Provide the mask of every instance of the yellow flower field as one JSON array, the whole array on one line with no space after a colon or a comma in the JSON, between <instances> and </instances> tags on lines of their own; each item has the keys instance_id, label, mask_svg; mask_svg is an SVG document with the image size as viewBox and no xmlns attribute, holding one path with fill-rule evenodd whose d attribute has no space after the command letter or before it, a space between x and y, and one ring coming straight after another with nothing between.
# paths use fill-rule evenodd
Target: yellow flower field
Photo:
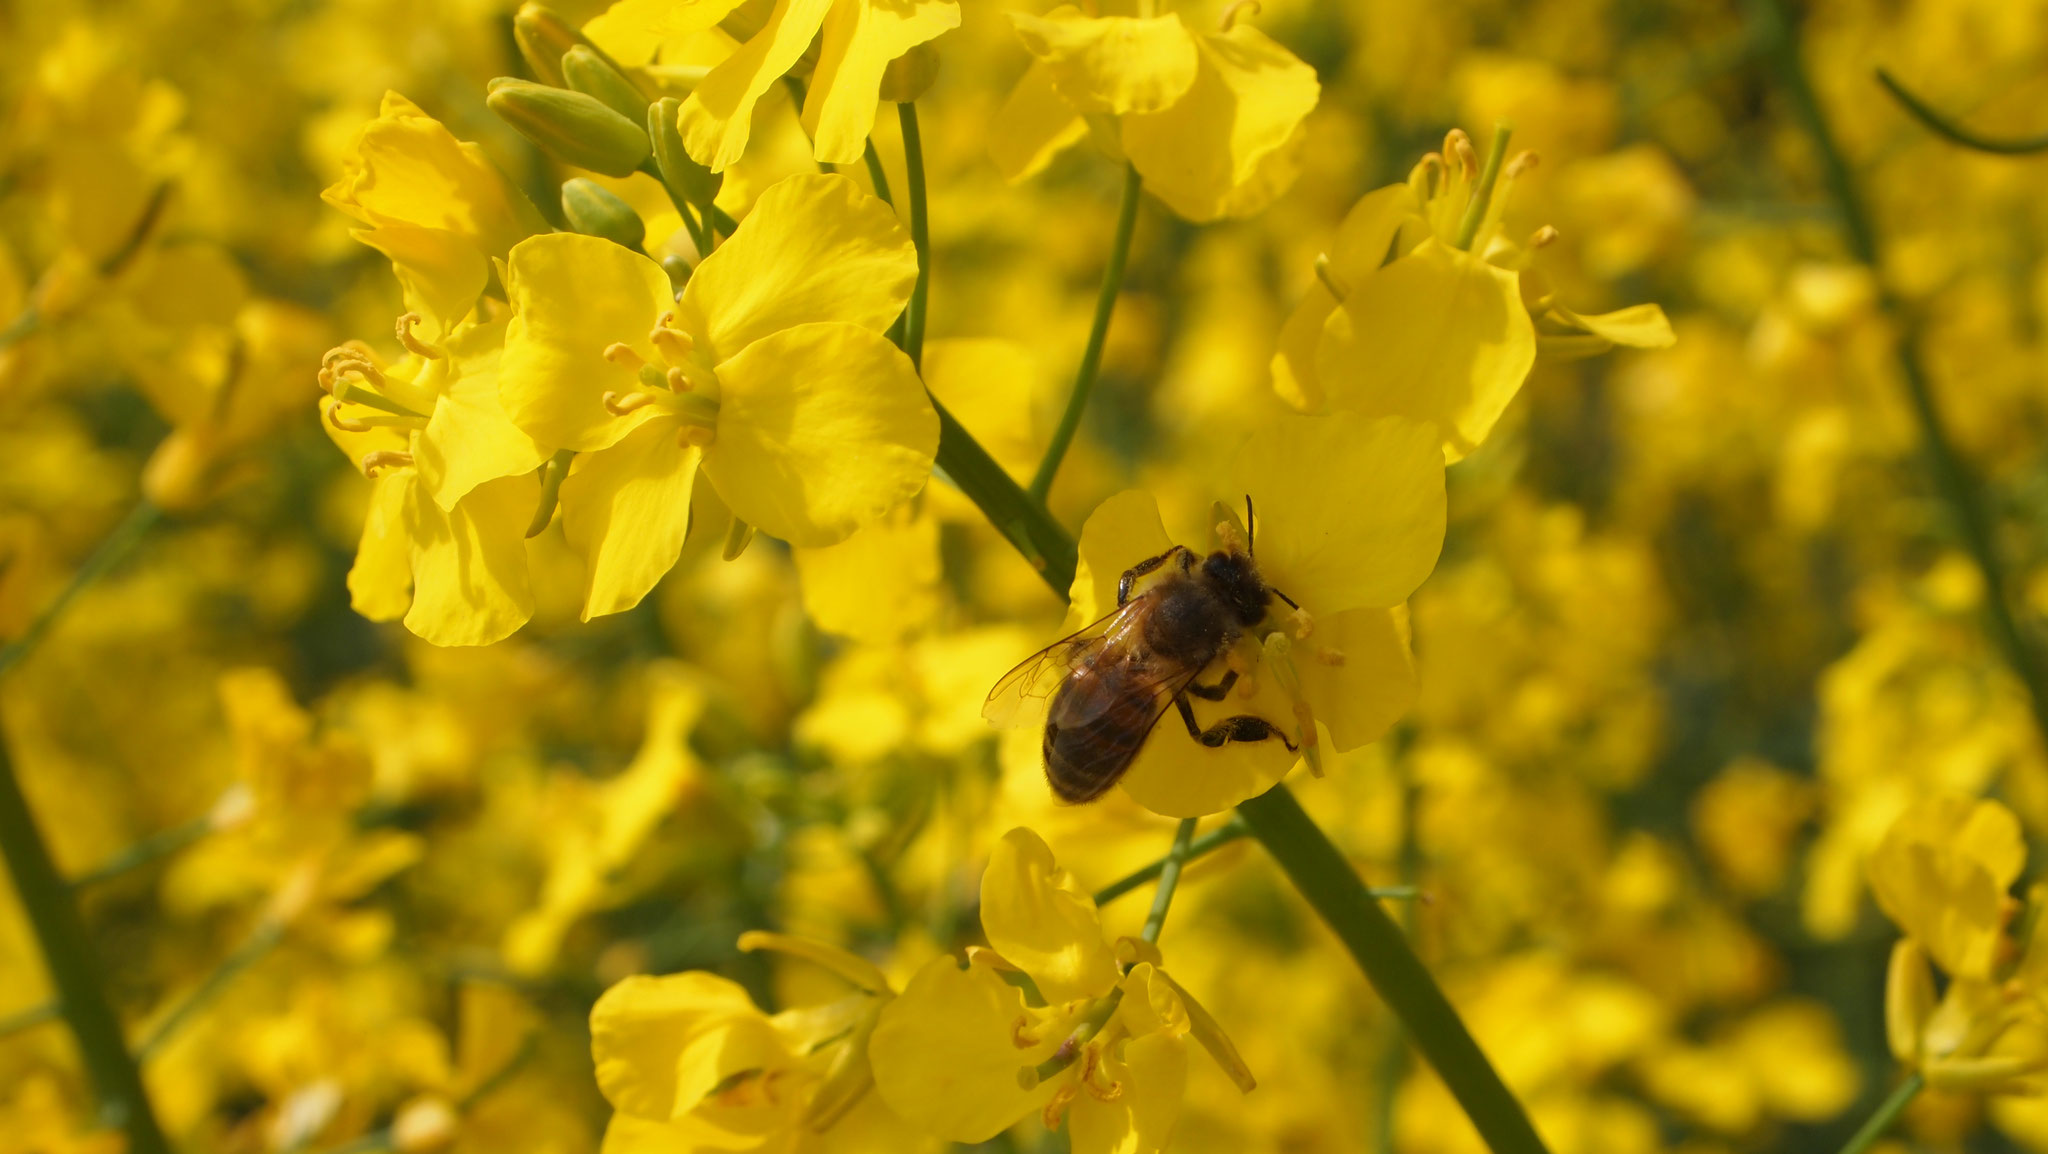
<instances>
[{"instance_id":1,"label":"yellow flower field","mask_svg":"<svg viewBox=\"0 0 2048 1154\"><path fill-rule=\"evenodd\" d=\"M1423 3L1388 0L457 0L67 0L0 5L0 1154L898 1154L1665 1154L2048 1150L2048 113L2048 8L1983 0Z\"/></svg>"}]
</instances>

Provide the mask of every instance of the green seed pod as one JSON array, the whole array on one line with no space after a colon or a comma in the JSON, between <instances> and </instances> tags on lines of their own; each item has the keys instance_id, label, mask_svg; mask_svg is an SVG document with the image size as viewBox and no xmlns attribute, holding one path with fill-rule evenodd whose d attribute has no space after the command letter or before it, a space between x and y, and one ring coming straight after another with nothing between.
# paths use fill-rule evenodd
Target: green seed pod
<instances>
[{"instance_id":1,"label":"green seed pod","mask_svg":"<svg viewBox=\"0 0 2048 1154\"><path fill-rule=\"evenodd\" d=\"M580 44L569 49L561 59L562 72L570 89L592 96L616 112L637 123L646 113L648 100L636 85L594 49Z\"/></svg>"},{"instance_id":2,"label":"green seed pod","mask_svg":"<svg viewBox=\"0 0 2048 1154\"><path fill-rule=\"evenodd\" d=\"M576 30L552 10L540 4L526 3L521 6L514 18L513 31L518 48L535 76L543 83L556 87L564 86L565 76L561 63L562 56L579 41L580 37Z\"/></svg>"},{"instance_id":3,"label":"green seed pod","mask_svg":"<svg viewBox=\"0 0 2048 1154\"><path fill-rule=\"evenodd\" d=\"M678 112L681 102L670 96L654 103L647 109L647 125L656 164L665 185L692 204L702 206L711 204L722 185L722 175L712 173L689 156L678 132Z\"/></svg>"},{"instance_id":4,"label":"green seed pod","mask_svg":"<svg viewBox=\"0 0 2048 1154\"><path fill-rule=\"evenodd\" d=\"M575 178L565 182L561 191L562 208L572 231L603 238L635 251L641 250L645 239L644 223L631 206L605 188L585 178Z\"/></svg>"},{"instance_id":5,"label":"green seed pod","mask_svg":"<svg viewBox=\"0 0 2048 1154\"><path fill-rule=\"evenodd\" d=\"M499 116L545 152L566 163L616 177L628 176L650 157L651 146L642 127L586 94L503 77L491 81L486 103Z\"/></svg>"}]
</instances>

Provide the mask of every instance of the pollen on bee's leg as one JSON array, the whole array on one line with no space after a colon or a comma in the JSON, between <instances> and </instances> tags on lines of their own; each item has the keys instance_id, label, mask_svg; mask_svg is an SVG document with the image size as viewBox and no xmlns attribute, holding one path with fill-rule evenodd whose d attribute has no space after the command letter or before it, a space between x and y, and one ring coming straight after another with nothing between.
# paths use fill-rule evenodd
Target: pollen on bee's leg
<instances>
[{"instance_id":1,"label":"pollen on bee's leg","mask_svg":"<svg viewBox=\"0 0 2048 1154\"><path fill-rule=\"evenodd\" d=\"M395 327L396 336L400 343L411 352L425 359L441 359L447 356L445 349L430 342L422 340L413 334L412 330L414 326L422 322L424 318L418 312L408 312L398 316Z\"/></svg>"}]
</instances>

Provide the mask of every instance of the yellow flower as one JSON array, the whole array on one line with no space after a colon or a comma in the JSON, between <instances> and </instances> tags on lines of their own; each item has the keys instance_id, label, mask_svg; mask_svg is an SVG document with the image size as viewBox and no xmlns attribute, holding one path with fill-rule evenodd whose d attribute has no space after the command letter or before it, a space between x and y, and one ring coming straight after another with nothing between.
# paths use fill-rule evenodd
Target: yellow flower
<instances>
[{"instance_id":1,"label":"yellow flower","mask_svg":"<svg viewBox=\"0 0 2048 1154\"><path fill-rule=\"evenodd\" d=\"M403 617L408 630L437 645L480 645L500 640L522 626L534 610L523 537L541 493L536 471L548 454L508 419L499 400L498 377L504 322L460 324L440 346L412 336L413 313L397 324L409 354L388 368L357 341L330 351L320 377L332 397L322 401L323 428L375 483L357 557L348 579L354 609L375 621Z\"/></svg>"},{"instance_id":2,"label":"yellow flower","mask_svg":"<svg viewBox=\"0 0 2048 1154\"><path fill-rule=\"evenodd\" d=\"M467 316L489 279L491 258L502 259L521 238L548 230L545 222L525 197L514 189L477 145L457 140L446 128L397 92L386 92L377 118L364 127L339 181L322 192L322 199L363 224L351 234L391 259L408 307L428 320L428 338L438 340Z\"/></svg>"},{"instance_id":3,"label":"yellow flower","mask_svg":"<svg viewBox=\"0 0 2048 1154\"><path fill-rule=\"evenodd\" d=\"M512 420L543 445L581 453L561 492L565 534L587 563L585 618L632 608L677 560L689 519L690 495L700 465L723 502L744 522L798 546L832 545L915 495L929 474L938 436L937 417L908 358L881 335L906 303L916 276L915 250L888 208L839 175L804 175L787 179L764 193L745 223L694 271L679 300L660 265L607 241L564 233L532 238L513 250L507 282L516 313L508 332L499 388Z\"/></svg>"},{"instance_id":4,"label":"yellow flower","mask_svg":"<svg viewBox=\"0 0 2048 1154\"><path fill-rule=\"evenodd\" d=\"M892 1108L910 1122L956 1142L984 1142L1035 1111L1051 1129L1065 1116L1076 1154L1143 1154L1163 1148L1182 1109L1187 1071L1186 1041L1191 1032L1245 1093L1255 1084L1220 1025L1161 968L1156 946L1126 939L1113 946L1104 935L1094 903L1067 872L1057 868L1045 842L1028 828L1009 831L995 848L981 884L981 919L992 949L972 951L965 969L951 956L936 957L920 969L900 996L883 1008L869 1048L877 1089Z\"/></svg>"},{"instance_id":5,"label":"yellow flower","mask_svg":"<svg viewBox=\"0 0 2048 1154\"><path fill-rule=\"evenodd\" d=\"M1453 129L1441 154L1431 153L1413 169L1407 183L1379 189L1363 198L1343 221L1331 250L1317 262L1317 278L1284 326L1273 362L1274 385L1283 399L1306 413L1343 409L1374 415L1396 414L1434 422L1442 432L1446 460L1459 461L1481 444L1524 382L1541 348L1577 355L1622 345L1651 348L1668 346L1674 339L1661 309L1649 303L1594 317L1572 313L1523 273L1536 249L1556 233L1539 229L1524 246L1506 236L1502 219L1515 180L1535 165L1527 152L1501 166L1496 187L1486 188L1481 167L1465 133Z\"/></svg>"},{"instance_id":6,"label":"yellow flower","mask_svg":"<svg viewBox=\"0 0 2048 1154\"><path fill-rule=\"evenodd\" d=\"M1928 951L1916 938L1907 937L1895 944L1888 969L1885 1017L1888 1042L1894 1058L1923 1074L1931 1087L1991 1094L2019 1093L2038 1096L2048 1090L2048 1012L2044 1012L2038 972L2031 981L1991 981L1954 974L1937 1002Z\"/></svg>"},{"instance_id":7,"label":"yellow flower","mask_svg":"<svg viewBox=\"0 0 2048 1154\"><path fill-rule=\"evenodd\" d=\"M1266 585L1296 602L1298 610L1274 599L1265 618L1223 660L1241 676L1229 701L1194 703L1201 725L1231 714L1259 715L1287 733L1315 768L1323 741L1341 752L1374 742L1414 702L1415 687L1403 603L1434 567L1446 527L1443 465L1432 428L1415 421L1340 413L1321 418L1284 418L1251 435L1215 483L1214 498L1226 507L1253 500L1252 551ZM1167 816L1188 817L1220 812L1273 786L1297 761L1280 741L1234 742L1210 749L1193 741L1171 711L1155 727L1121 784L1142 805ZM1151 495L1130 490L1104 501L1083 527L1068 623L1074 628L1114 611L1122 572L1173 547ZM1197 677L1202 685L1216 682L1220 668Z\"/></svg>"},{"instance_id":8,"label":"yellow flower","mask_svg":"<svg viewBox=\"0 0 2048 1154\"><path fill-rule=\"evenodd\" d=\"M592 1009L590 1024L597 1082L615 1111L607 1129L604 1148L612 1154L665 1154L676 1151L743 1150L921 1149L928 1145L906 1129L874 1093L867 1051L878 1013L895 996L883 974L869 962L828 943L752 931L739 939L742 950L771 949L819 965L852 986L847 994L829 1003L765 1015L743 988L728 979L700 971L658 977L632 976L608 989Z\"/></svg>"},{"instance_id":9,"label":"yellow flower","mask_svg":"<svg viewBox=\"0 0 2048 1154\"><path fill-rule=\"evenodd\" d=\"M2026 849L2017 818L1998 801L1970 801L1952 796L1932 798L1905 812L1890 828L1867 865L1873 894L1884 912L1947 973L1959 978L1990 979L2012 956L2005 930L2017 904L2007 892L2025 864Z\"/></svg>"},{"instance_id":10,"label":"yellow flower","mask_svg":"<svg viewBox=\"0 0 2048 1154\"><path fill-rule=\"evenodd\" d=\"M755 104L782 76L797 67L816 39L820 46L800 120L813 139L815 158L822 163L851 164L861 162L885 70L893 59L959 25L961 11L955 0L910 0L904 3L879 3L874 0L776 0L764 23L735 28L743 0L619 0L603 15L610 33L640 39L676 39L724 25L744 42L729 57L710 69L679 108L678 127L690 156L714 172L723 172L745 153Z\"/></svg>"},{"instance_id":11,"label":"yellow flower","mask_svg":"<svg viewBox=\"0 0 2048 1154\"><path fill-rule=\"evenodd\" d=\"M1189 221L1249 216L1268 206L1294 179L1303 123L1320 94L1314 70L1253 27L1235 22L1240 3L1231 6L1218 33L1193 33L1176 13L1162 16L1091 16L1068 4L1042 17L1014 11L1010 16L1034 62L999 113L991 152L1007 178L1017 182L1039 172L1060 152L1100 128L1097 137L1128 157L1153 193Z\"/></svg>"}]
</instances>

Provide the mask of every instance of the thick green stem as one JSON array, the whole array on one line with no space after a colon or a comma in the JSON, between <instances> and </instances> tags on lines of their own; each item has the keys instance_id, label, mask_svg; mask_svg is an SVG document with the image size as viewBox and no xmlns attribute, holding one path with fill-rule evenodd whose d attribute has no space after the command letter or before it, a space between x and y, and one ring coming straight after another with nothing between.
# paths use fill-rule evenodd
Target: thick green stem
<instances>
[{"instance_id":1,"label":"thick green stem","mask_svg":"<svg viewBox=\"0 0 2048 1154\"><path fill-rule=\"evenodd\" d=\"M0 849L42 953L56 997L75 1036L81 1059L98 1099L101 1122L126 1134L128 1154L168 1154L169 1146L157 1122L119 1020L105 996L98 963L85 932L72 891L56 868L23 794L4 740L0 740Z\"/></svg>"},{"instance_id":2,"label":"thick green stem","mask_svg":"<svg viewBox=\"0 0 2048 1154\"><path fill-rule=\"evenodd\" d=\"M1862 1154L1882 1137L1924 1087L1924 1076L1916 1070L1893 1091L1842 1148L1841 1154Z\"/></svg>"},{"instance_id":3,"label":"thick green stem","mask_svg":"<svg viewBox=\"0 0 2048 1154\"><path fill-rule=\"evenodd\" d=\"M921 368L931 270L926 180L918 119L914 102L904 102L897 105L905 153L911 234L918 261L918 273L911 299L905 313L904 349L914 365Z\"/></svg>"},{"instance_id":4,"label":"thick green stem","mask_svg":"<svg viewBox=\"0 0 2048 1154\"><path fill-rule=\"evenodd\" d=\"M1905 109L1926 128L1951 142L1977 151L2003 155L2023 155L2048 151L2048 134L2017 138L1997 138L1984 136L1965 128L1942 115L1913 94L1882 68L1876 70L1876 78Z\"/></svg>"},{"instance_id":5,"label":"thick green stem","mask_svg":"<svg viewBox=\"0 0 2048 1154\"><path fill-rule=\"evenodd\" d=\"M1921 354L1919 328L1902 301L1883 284L1879 240L1855 179L1830 127L1803 67L1794 31L1780 0L1750 0L1762 47L1769 53L1795 117L1810 138L1853 256L1880 278L1880 304L1898 332L1896 351L1902 382L1918 424L1926 465L1985 583L1986 625L2011 668L2024 685L2038 733L2048 741L2048 678L2033 640L2023 631L2014 612L2011 585L1998 550L1995 517L1979 483L1952 440L1935 399Z\"/></svg>"},{"instance_id":6,"label":"thick green stem","mask_svg":"<svg viewBox=\"0 0 2048 1154\"><path fill-rule=\"evenodd\" d=\"M1401 930L1365 889L1354 870L1282 784L1239 805L1238 812L1297 889L1350 951L1384 1001L1396 1014L1494 1154L1543 1154L1546 1148L1519 1102L1509 1091L1440 988L1410 948Z\"/></svg>"},{"instance_id":7,"label":"thick green stem","mask_svg":"<svg viewBox=\"0 0 2048 1154\"><path fill-rule=\"evenodd\" d=\"M959 489L972 500L1063 600L1067 597L1078 562L1075 540L1049 515L1042 502L1026 493L936 398L932 399L941 423L936 463Z\"/></svg>"},{"instance_id":8,"label":"thick green stem","mask_svg":"<svg viewBox=\"0 0 2048 1154\"><path fill-rule=\"evenodd\" d=\"M128 555L160 518L162 512L153 504L143 499L102 542L53 601L30 624L20 637L0 649L0 676L4 674L30 653L76 596Z\"/></svg>"},{"instance_id":9,"label":"thick green stem","mask_svg":"<svg viewBox=\"0 0 2048 1154\"><path fill-rule=\"evenodd\" d=\"M1183 867L1188 857L1198 818L1186 818L1179 823L1174 840L1166 857L1162 860L1158 886L1153 903L1141 932L1140 938L1147 943L1157 943L1178 886Z\"/></svg>"},{"instance_id":10,"label":"thick green stem","mask_svg":"<svg viewBox=\"0 0 2048 1154\"><path fill-rule=\"evenodd\" d=\"M1064 456L1074 438L1096 380L1111 318L1122 286L1137 215L1143 181L1134 166L1127 165L1118 219L1087 343L1067 405L1028 491L1039 502L1045 501Z\"/></svg>"}]
</instances>

